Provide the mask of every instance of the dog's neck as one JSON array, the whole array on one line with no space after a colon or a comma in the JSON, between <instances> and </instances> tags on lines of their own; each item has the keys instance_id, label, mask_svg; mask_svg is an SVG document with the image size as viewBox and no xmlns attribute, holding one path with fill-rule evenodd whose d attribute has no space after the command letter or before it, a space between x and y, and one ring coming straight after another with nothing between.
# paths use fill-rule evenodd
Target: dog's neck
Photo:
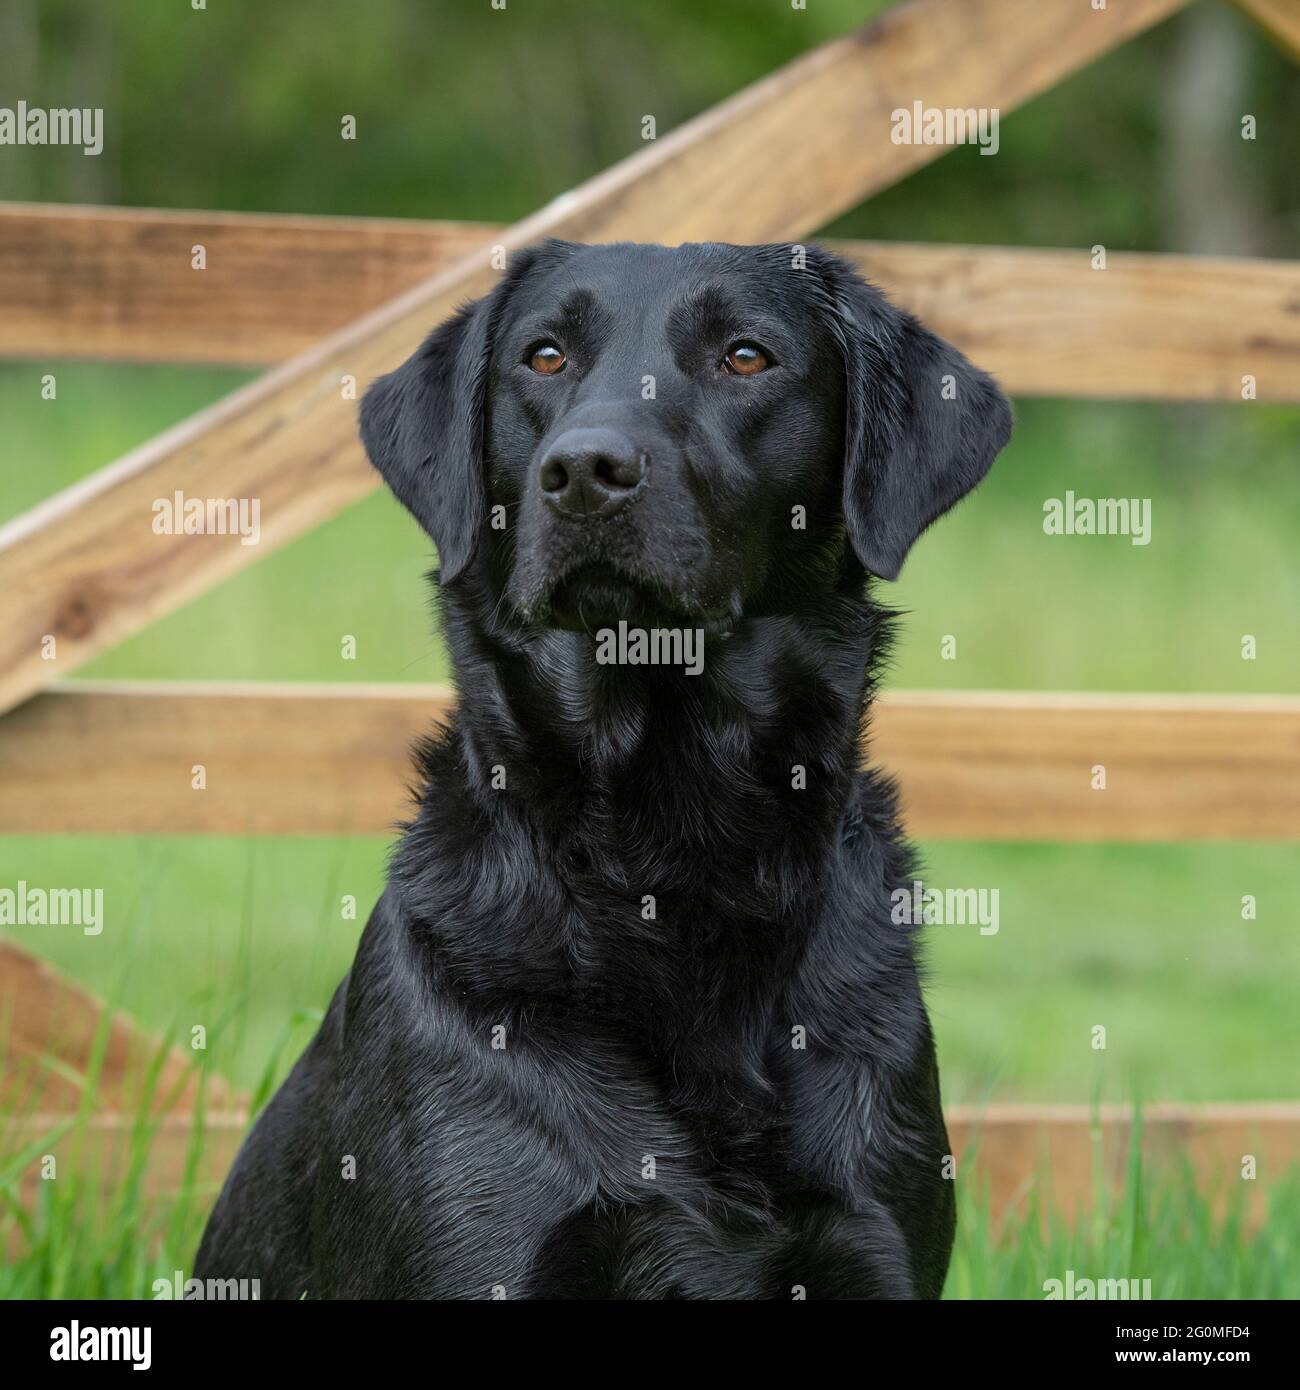
<instances>
[{"instance_id":1,"label":"dog's neck","mask_svg":"<svg viewBox=\"0 0 1300 1390\"><path fill-rule=\"evenodd\" d=\"M624 1018L632 995L645 1006L669 998L684 1007L748 980L754 997L736 1004L753 1014L790 973L818 920L845 838L861 817L857 774L862 716L872 692L871 673L888 640L888 614L852 592L823 597L800 612L746 619L727 637L709 640L698 676L670 666L600 665L592 636L565 632L527 633L491 620L484 596L459 585L443 595L444 628L457 672L458 709L452 726L423 749L426 787L417 816L394 860L393 879L410 917L423 923L435 951L467 995L555 996L575 984L602 992Z\"/></svg>"},{"instance_id":2,"label":"dog's neck","mask_svg":"<svg viewBox=\"0 0 1300 1390\"><path fill-rule=\"evenodd\" d=\"M765 851L791 852L803 827L821 839L842 814L859 760L859 732L871 689L871 673L887 640L887 615L859 595L822 596L799 611L744 620L727 636L706 637L691 630L693 665L643 664L609 637L558 631L534 633L484 623L482 605L471 595L448 595L443 611L460 694L457 721L470 791L532 821L534 831L582 846L613 865L660 880L698 870L715 879L718 867L707 858L738 856L748 872Z\"/></svg>"}]
</instances>

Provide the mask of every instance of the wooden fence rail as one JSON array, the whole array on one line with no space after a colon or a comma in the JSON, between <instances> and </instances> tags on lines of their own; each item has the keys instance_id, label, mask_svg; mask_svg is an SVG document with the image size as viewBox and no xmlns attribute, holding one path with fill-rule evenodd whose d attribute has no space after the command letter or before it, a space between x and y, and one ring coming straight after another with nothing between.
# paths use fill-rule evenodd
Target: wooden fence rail
<instances>
[{"instance_id":1,"label":"wooden fence rail","mask_svg":"<svg viewBox=\"0 0 1300 1390\"><path fill-rule=\"evenodd\" d=\"M411 742L449 712L453 693L444 686L75 683L40 696L0 720L0 832L387 833L408 810ZM1135 841L1300 837L1300 698L926 692L893 694L880 701L874 716L870 759L900 778L909 832L924 838ZM192 790L194 765L205 768L206 789ZM1106 768L1106 790L1093 790L1093 768Z\"/></svg>"},{"instance_id":2,"label":"wooden fence rail","mask_svg":"<svg viewBox=\"0 0 1300 1390\"><path fill-rule=\"evenodd\" d=\"M161 361L258 366L277 364L476 251L484 254L505 229L477 224L26 205L0 206L0 357ZM1067 250L832 241L828 244L996 376L1012 395L1239 401L1248 374L1261 401L1300 401L1300 263L1108 252L1104 269L1094 269L1090 247ZM202 273L190 268L191 247L204 245L208 260Z\"/></svg>"}]
</instances>

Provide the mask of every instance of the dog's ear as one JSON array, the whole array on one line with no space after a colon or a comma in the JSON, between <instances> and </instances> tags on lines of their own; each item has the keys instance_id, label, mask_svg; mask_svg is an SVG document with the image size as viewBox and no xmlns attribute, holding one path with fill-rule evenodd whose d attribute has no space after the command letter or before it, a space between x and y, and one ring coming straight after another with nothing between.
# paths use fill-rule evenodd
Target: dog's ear
<instances>
[{"instance_id":1,"label":"dog's ear","mask_svg":"<svg viewBox=\"0 0 1300 1390\"><path fill-rule=\"evenodd\" d=\"M372 383L360 406L360 436L370 460L399 499L433 539L438 549L440 582L449 583L462 572L473 556L485 509L483 453L485 399L495 328L509 295L532 261L532 252L521 252L511 257L511 269L491 294L468 305L434 331L405 364Z\"/></svg>"},{"instance_id":2,"label":"dog's ear","mask_svg":"<svg viewBox=\"0 0 1300 1390\"><path fill-rule=\"evenodd\" d=\"M911 547L925 529L982 480L1011 434L1011 405L991 377L973 366L959 351L891 304L843 263L828 257L846 365L846 445L843 503L849 541L866 570L881 577L895 580Z\"/></svg>"}]
</instances>

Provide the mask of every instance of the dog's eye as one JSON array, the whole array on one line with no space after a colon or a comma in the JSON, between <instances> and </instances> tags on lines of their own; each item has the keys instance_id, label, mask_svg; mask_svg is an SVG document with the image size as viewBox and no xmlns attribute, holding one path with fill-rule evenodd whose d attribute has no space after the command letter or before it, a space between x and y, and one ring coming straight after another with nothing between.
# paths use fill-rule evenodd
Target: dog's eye
<instances>
[{"instance_id":1,"label":"dog's eye","mask_svg":"<svg viewBox=\"0 0 1300 1390\"><path fill-rule=\"evenodd\" d=\"M528 364L533 372L543 375L554 375L563 369L567 360L562 350L553 342L548 341L536 345L529 351Z\"/></svg>"},{"instance_id":2,"label":"dog's eye","mask_svg":"<svg viewBox=\"0 0 1300 1390\"><path fill-rule=\"evenodd\" d=\"M741 342L732 346L726 353L723 363L725 369L733 375L755 375L767 369L771 364L768 357L762 349L752 342Z\"/></svg>"}]
</instances>

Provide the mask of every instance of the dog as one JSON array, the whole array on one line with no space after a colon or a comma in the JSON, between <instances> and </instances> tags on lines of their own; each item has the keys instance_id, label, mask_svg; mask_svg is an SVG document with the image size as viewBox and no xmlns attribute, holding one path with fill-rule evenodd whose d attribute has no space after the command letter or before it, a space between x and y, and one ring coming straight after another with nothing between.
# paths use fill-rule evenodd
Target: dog
<instances>
[{"instance_id":1,"label":"dog","mask_svg":"<svg viewBox=\"0 0 1300 1390\"><path fill-rule=\"evenodd\" d=\"M891 897L916 875L888 778L860 768L859 743L893 618L871 595L874 578L894 579L917 536L981 480L1011 433L1011 408L993 380L820 247L551 243L516 252L494 290L436 330L405 365L371 385L360 408L361 438L376 469L437 545L439 603L460 697L450 724L419 746L419 798L353 962L316 1036L241 1147L197 1254L197 1277L260 1279L263 1298L794 1299L938 1298L955 1229L951 1160L913 927L892 921ZM699 639L699 664L631 660L631 639L665 631Z\"/></svg>"}]
</instances>

